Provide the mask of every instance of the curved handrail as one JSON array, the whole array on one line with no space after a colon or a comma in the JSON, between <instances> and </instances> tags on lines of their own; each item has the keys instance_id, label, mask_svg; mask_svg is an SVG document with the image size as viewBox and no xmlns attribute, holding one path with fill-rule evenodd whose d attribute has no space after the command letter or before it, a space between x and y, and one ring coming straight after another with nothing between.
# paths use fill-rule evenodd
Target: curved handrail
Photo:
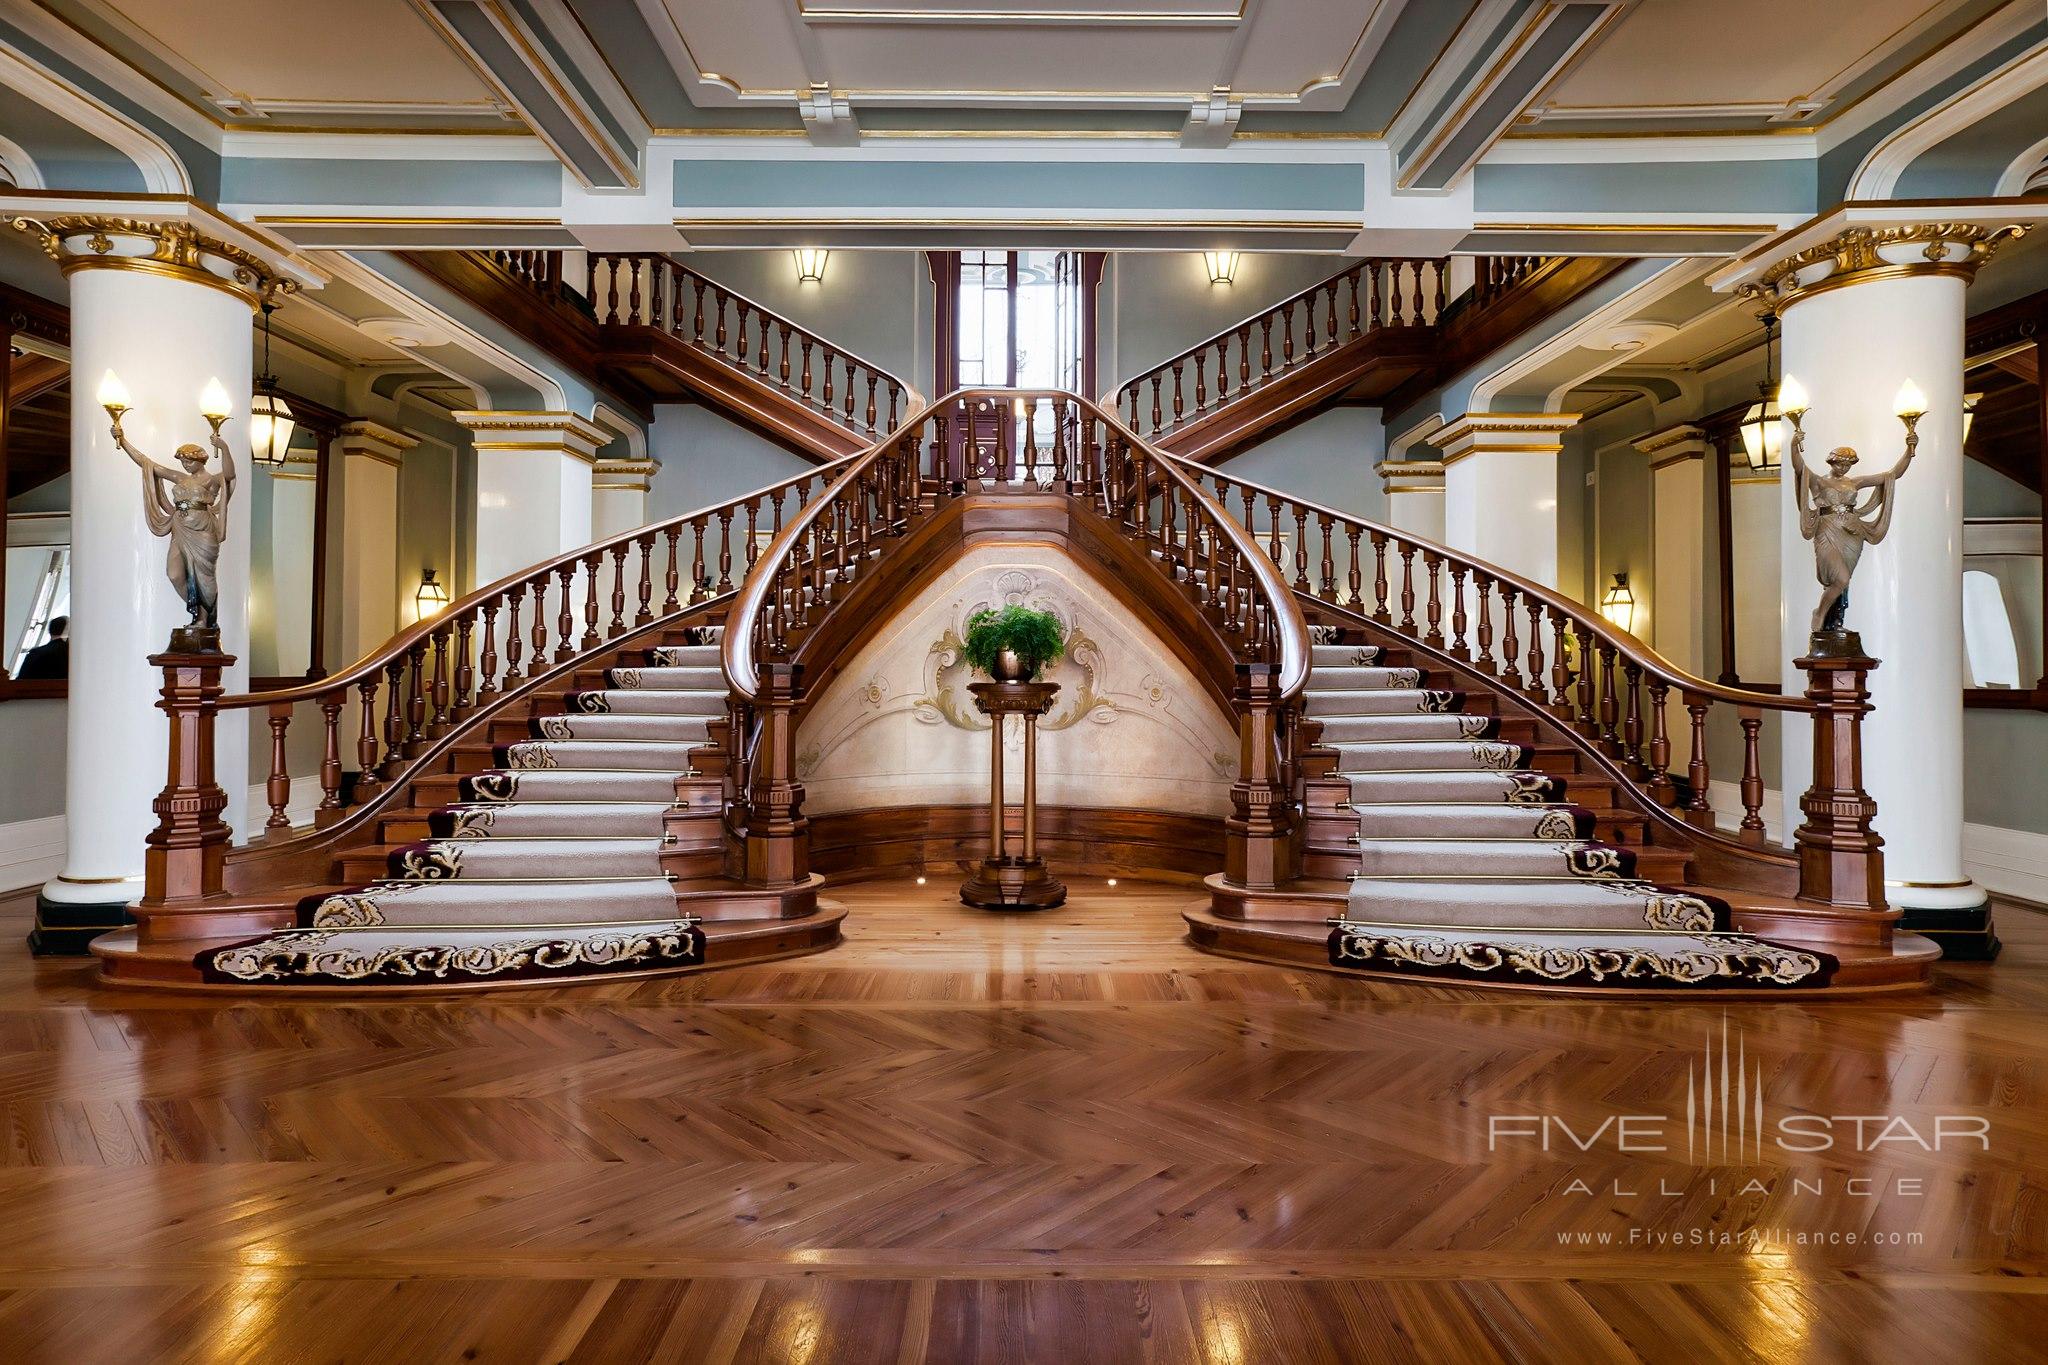
<instances>
[{"instance_id":1,"label":"curved handrail","mask_svg":"<svg viewBox=\"0 0 2048 1365\"><path fill-rule=\"evenodd\" d=\"M1642 667L1646 673L1686 692L1729 703L1783 711L1812 711L1816 709L1806 697L1736 688L1690 674L1631 633L1620 629L1594 611L1553 589L1419 535L1378 523L1251 481L1171 457L1220 486L1238 489L1303 510L1311 519L1325 519L1436 555L1443 563L1456 565L1513 589L1526 603L1533 602L1585 625L1591 637L1614 648L1619 656Z\"/></svg>"},{"instance_id":2,"label":"curved handrail","mask_svg":"<svg viewBox=\"0 0 2048 1365\"><path fill-rule=\"evenodd\" d=\"M1293 520L1294 593L1364 617L1459 660L1526 698L1582 737L1661 807L1678 807L1685 821L1717 839L1707 718L1717 702L1735 708L1741 747L1739 842L1754 846L1766 842L1760 732L1766 712L1808 716L1817 723L1826 708L1806 696L1750 691L1696 677L1588 608L1543 585L1427 539L1211 470L1203 470L1224 506L1237 497L1247 529L1255 529L1260 502L1265 504L1269 558L1282 563L1281 523ZM1675 691L1690 744L1680 786L1666 711ZM1335 539L1341 531L1351 561L1340 583ZM1422 622L1416 620L1418 555L1427 599ZM1311 522L1322 540L1317 573L1310 574ZM1398 595L1389 576L1389 549L1399 558ZM1444 579L1449 578L1449 634L1444 633ZM1372 563L1370 598L1365 591L1367 555ZM1501 613L1498 657L1493 611ZM1517 611L1526 615L1527 634L1522 636Z\"/></svg>"},{"instance_id":3,"label":"curved handrail","mask_svg":"<svg viewBox=\"0 0 2048 1365\"><path fill-rule=\"evenodd\" d=\"M906 379L857 355L725 284L703 275L664 253L593 253L590 302L601 325L648 326L669 334L817 412L850 431L872 437L897 425L899 407L922 407L924 399ZM771 340L779 343L779 360L771 359ZM865 406L859 388L865 379ZM822 368L813 363L817 352Z\"/></svg>"},{"instance_id":4,"label":"curved handrail","mask_svg":"<svg viewBox=\"0 0 2048 1365\"><path fill-rule=\"evenodd\" d=\"M1001 486L1048 471L1056 483L1122 519L1141 508L1134 529L1179 554L1167 567L1190 584L1203 582L1202 596L1247 635L1246 647L1273 655L1281 700L1293 701L1306 685L1310 652L1306 624L1286 582L1248 533L1177 462L1132 432L1117 416L1082 396L1058 390L961 389L920 407L886 437L840 466L830 487L787 523L738 590L722 642L722 663L736 700L749 705L760 695L762 654L786 649L787 631L768 632L770 614L802 607L804 592L825 592L827 577L843 583L848 565L872 548L875 531L893 535L925 495L941 496L981 478L983 463ZM1050 447L1035 440L1041 406L1050 407ZM1270 615L1270 626L1244 608L1242 592ZM1247 591L1236 587L1239 567L1254 581ZM1154 535L1151 505L1160 502L1159 534ZM807 572L808 582L791 589L790 576ZM1033 453L1020 465L1014 443ZM920 454L929 452L931 469L920 469ZM1218 539L1229 544L1229 555L1218 554ZM976 446L970 467L966 445ZM1197 520L1210 535L1195 534Z\"/></svg>"},{"instance_id":5,"label":"curved handrail","mask_svg":"<svg viewBox=\"0 0 2048 1365\"><path fill-rule=\"evenodd\" d=\"M1101 397L1101 404L1123 414L1129 427L1156 435L1202 416L1317 357L1381 328L1430 325L1445 308L1448 258L1401 258L1365 259L1222 330L1116 386ZM1151 389L1149 421L1140 415L1141 391ZM1231 388L1231 357L1235 352L1237 387ZM1215 387L1211 392L1208 362L1213 354ZM1275 357L1275 327L1280 355ZM1303 352L1296 356L1297 336Z\"/></svg>"}]
</instances>

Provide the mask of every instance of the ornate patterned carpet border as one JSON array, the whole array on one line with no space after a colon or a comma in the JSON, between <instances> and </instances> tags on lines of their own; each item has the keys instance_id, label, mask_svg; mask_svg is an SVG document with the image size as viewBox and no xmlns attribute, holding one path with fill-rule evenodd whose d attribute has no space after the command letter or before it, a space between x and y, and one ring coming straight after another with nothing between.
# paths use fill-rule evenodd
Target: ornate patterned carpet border
<instances>
[{"instance_id":1,"label":"ornate patterned carpet border","mask_svg":"<svg viewBox=\"0 0 2048 1365\"><path fill-rule=\"evenodd\" d=\"M1455 979L1520 979L1554 985L1606 985L1645 988L1723 988L1821 986L1833 972L1836 962L1827 955L1787 948L1739 934L1646 933L1638 934L1558 933L1518 930L1487 938L1423 927L1397 932L1386 926L1335 920L1327 943L1332 966Z\"/></svg>"},{"instance_id":2,"label":"ornate patterned carpet border","mask_svg":"<svg viewBox=\"0 0 2048 1365\"><path fill-rule=\"evenodd\" d=\"M547 979L700 965L704 961L705 937L693 918L629 926L595 926L580 933L571 925L549 934L542 926L442 933L395 930L300 929L284 931L199 954L194 961L209 982L244 985L343 984L398 986Z\"/></svg>"}]
</instances>

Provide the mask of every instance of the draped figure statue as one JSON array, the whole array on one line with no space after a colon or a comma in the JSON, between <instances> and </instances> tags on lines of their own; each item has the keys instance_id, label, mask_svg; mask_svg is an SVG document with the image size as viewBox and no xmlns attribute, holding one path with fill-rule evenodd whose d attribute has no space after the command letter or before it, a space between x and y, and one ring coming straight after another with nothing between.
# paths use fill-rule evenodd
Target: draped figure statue
<instances>
[{"instance_id":1,"label":"draped figure statue","mask_svg":"<svg viewBox=\"0 0 2048 1365\"><path fill-rule=\"evenodd\" d=\"M189 610L189 630L218 632L218 556L227 531L228 511L236 480L234 459L215 422L210 442L220 457L220 472L207 472L207 451L195 444L180 445L174 455L181 469L175 470L150 459L127 441L117 418L111 431L116 442L143 472L144 512L151 533L170 539L165 574Z\"/></svg>"},{"instance_id":2,"label":"draped figure statue","mask_svg":"<svg viewBox=\"0 0 2048 1365\"><path fill-rule=\"evenodd\" d=\"M1837 447L1826 457L1830 475L1810 473L1803 458L1804 430L1795 421L1790 461L1802 536L1813 543L1816 575L1823 592L1812 616L1811 629L1814 634L1842 631L1848 604L1849 583L1865 546L1878 543L1887 535L1895 498L1895 486L1916 455L1918 442L1917 426L1909 420L1903 457L1888 473L1850 477L1849 472L1860 459L1853 447Z\"/></svg>"}]
</instances>

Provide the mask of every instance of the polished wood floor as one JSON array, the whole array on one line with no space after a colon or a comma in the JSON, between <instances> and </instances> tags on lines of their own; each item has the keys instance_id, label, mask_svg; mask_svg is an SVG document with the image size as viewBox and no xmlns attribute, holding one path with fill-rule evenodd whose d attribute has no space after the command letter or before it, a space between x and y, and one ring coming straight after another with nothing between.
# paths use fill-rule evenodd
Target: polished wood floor
<instances>
[{"instance_id":1,"label":"polished wood floor","mask_svg":"<svg viewBox=\"0 0 2048 1365\"><path fill-rule=\"evenodd\" d=\"M197 998L107 991L80 962L31 962L24 912L0 922L0 1359L78 1361L1206 1361L2039 1360L2048 1341L2048 917L2007 910L2005 958L1942 969L1936 994L1897 1000L1631 1005L1406 987L1206 957L1188 948L1176 888L1082 881L1066 908L1033 917L985 915L951 902L950 887L878 884L839 891L852 910L841 949L810 958L699 976L412 1003ZM1988 1119L1990 1150L1946 1142L1942 1152L1895 1140L1866 1153L1692 1159L1520 1139L1488 1152L1489 1119L1546 1115L1589 1138L1610 1115L1682 1114L1689 1068L1726 1027L1770 1114L1897 1114L1930 1136L1937 1115Z\"/></svg>"}]
</instances>

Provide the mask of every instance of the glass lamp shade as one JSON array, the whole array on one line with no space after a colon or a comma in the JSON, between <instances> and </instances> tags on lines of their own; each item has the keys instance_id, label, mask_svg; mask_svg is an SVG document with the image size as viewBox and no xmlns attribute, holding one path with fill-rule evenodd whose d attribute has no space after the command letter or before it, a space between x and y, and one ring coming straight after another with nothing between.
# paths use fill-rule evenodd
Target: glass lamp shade
<instances>
[{"instance_id":1,"label":"glass lamp shade","mask_svg":"<svg viewBox=\"0 0 2048 1365\"><path fill-rule=\"evenodd\" d=\"M437 570L429 568L422 571L422 579L415 595L417 619L424 619L438 612L447 605L449 599L446 587L437 581Z\"/></svg>"},{"instance_id":2,"label":"glass lamp shade","mask_svg":"<svg viewBox=\"0 0 2048 1365\"><path fill-rule=\"evenodd\" d=\"M260 392L253 398L250 422L250 435L252 458L258 464L275 467L284 465L295 428L295 420L289 405L273 393Z\"/></svg>"},{"instance_id":3,"label":"glass lamp shade","mask_svg":"<svg viewBox=\"0 0 2048 1365\"><path fill-rule=\"evenodd\" d=\"M1205 268L1212 285L1232 285L1240 254L1235 251L1206 251L1202 253Z\"/></svg>"},{"instance_id":4,"label":"glass lamp shade","mask_svg":"<svg viewBox=\"0 0 2048 1365\"><path fill-rule=\"evenodd\" d=\"M1968 393L1964 395L1962 422L1962 440L1967 443L1973 425L1975 412L1984 395L1980 393Z\"/></svg>"},{"instance_id":5,"label":"glass lamp shade","mask_svg":"<svg viewBox=\"0 0 2048 1365\"><path fill-rule=\"evenodd\" d=\"M1759 471L1779 467L1783 443L1782 412L1778 401L1773 397L1753 403L1744 415L1740 428L1743 447L1751 468Z\"/></svg>"},{"instance_id":6,"label":"glass lamp shade","mask_svg":"<svg viewBox=\"0 0 2048 1365\"><path fill-rule=\"evenodd\" d=\"M1615 572L1613 585L1605 592L1601 602L1601 614L1613 624L1625 632L1631 630L1635 601L1628 585L1628 575L1624 572Z\"/></svg>"},{"instance_id":7,"label":"glass lamp shade","mask_svg":"<svg viewBox=\"0 0 2048 1365\"><path fill-rule=\"evenodd\" d=\"M824 249L793 249L792 253L797 271L799 283L821 283L829 252Z\"/></svg>"}]
</instances>

